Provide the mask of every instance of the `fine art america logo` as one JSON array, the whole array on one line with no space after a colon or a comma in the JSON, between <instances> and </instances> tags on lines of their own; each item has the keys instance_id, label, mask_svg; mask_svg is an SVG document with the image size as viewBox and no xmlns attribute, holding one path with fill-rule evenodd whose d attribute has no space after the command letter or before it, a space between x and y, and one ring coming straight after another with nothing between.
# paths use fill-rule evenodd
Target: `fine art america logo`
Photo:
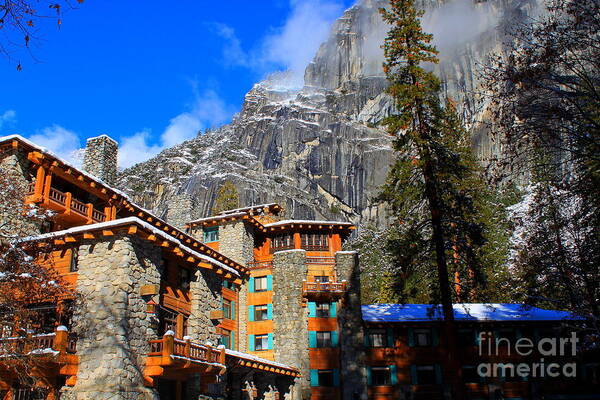
<instances>
[{"instance_id":1,"label":"fine art america logo","mask_svg":"<svg viewBox=\"0 0 600 400\"><path fill-rule=\"evenodd\" d=\"M479 332L479 356L486 356L498 357L516 355L528 357L535 353L539 355L539 359L534 362L506 363L480 363L476 369L480 377L525 378L543 378L548 377L552 378L562 376L568 378L575 378L577 369L575 362L560 363L555 361L559 357L575 357L578 340L574 331L568 338L541 338L537 343L526 337L516 339L513 344L508 338L497 338L490 332ZM545 361L544 357L552 357L552 362Z\"/></svg>"}]
</instances>

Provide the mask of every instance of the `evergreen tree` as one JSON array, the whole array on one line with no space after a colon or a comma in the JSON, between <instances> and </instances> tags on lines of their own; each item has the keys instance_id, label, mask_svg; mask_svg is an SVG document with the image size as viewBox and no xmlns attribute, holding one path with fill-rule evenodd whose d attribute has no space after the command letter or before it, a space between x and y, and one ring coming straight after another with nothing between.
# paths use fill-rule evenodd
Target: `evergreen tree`
<instances>
[{"instance_id":1,"label":"evergreen tree","mask_svg":"<svg viewBox=\"0 0 600 400\"><path fill-rule=\"evenodd\" d=\"M239 194L235 186L232 181L226 180L223 184L218 190L212 210L212 214L215 215L223 211L239 208Z\"/></svg>"}]
</instances>

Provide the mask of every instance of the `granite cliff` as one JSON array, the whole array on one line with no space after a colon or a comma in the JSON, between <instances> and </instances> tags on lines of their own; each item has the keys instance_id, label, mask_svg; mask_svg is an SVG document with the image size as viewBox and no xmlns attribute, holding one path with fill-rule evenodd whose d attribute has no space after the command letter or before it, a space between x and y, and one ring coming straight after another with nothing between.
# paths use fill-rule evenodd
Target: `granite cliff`
<instances>
[{"instance_id":1,"label":"granite cliff","mask_svg":"<svg viewBox=\"0 0 600 400\"><path fill-rule=\"evenodd\" d=\"M329 37L306 68L303 89L289 89L285 74L276 74L254 86L246 96L241 110L229 124L164 151L157 156L122 172L119 179L119 186L131 194L136 201L179 226L187 220L209 214L218 189L226 179L234 182L239 191L241 204L246 205L277 201L286 208L288 218L351 220L357 223L368 221L380 224L385 220L385 210L373 203L372 199L385 178L392 156L389 136L376 125L394 107L385 92L386 82L381 70L382 54L380 47L387 29L376 10L386 2L381 0L361 0L334 23ZM447 2L439 0L422 0L421 5L427 12L424 21L425 29L436 34L441 63L434 67L444 83L444 92L456 100L466 122L472 131L474 148L483 162L498 151L481 126L486 117L485 105L478 97L478 70L486 61L488 53L503 51L504 32L514 21L532 12L536 5L536 0L455 0Z\"/></svg>"}]
</instances>

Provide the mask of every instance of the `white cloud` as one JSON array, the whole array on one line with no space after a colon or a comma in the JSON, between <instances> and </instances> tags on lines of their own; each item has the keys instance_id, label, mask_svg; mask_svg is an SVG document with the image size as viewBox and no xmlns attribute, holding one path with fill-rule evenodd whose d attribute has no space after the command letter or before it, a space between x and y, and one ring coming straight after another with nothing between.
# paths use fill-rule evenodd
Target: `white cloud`
<instances>
[{"instance_id":1,"label":"white cloud","mask_svg":"<svg viewBox=\"0 0 600 400\"><path fill-rule=\"evenodd\" d=\"M14 122L16 119L16 112L13 110L8 110L1 114L0 115L0 130L7 123Z\"/></svg>"},{"instance_id":2,"label":"white cloud","mask_svg":"<svg viewBox=\"0 0 600 400\"><path fill-rule=\"evenodd\" d=\"M315 55L319 47L326 39L330 31L332 23L341 16L344 9L342 1L338 0L290 0L291 11L283 25L273 29L262 40L256 48L246 51L242 48L241 42L231 27L223 24L213 24L215 32L224 39L223 56L225 64L250 68L264 75L279 70L287 70L293 73L294 82L288 82L296 86L301 86L303 82L303 75L306 67Z\"/></svg>"},{"instance_id":3,"label":"white cloud","mask_svg":"<svg viewBox=\"0 0 600 400\"><path fill-rule=\"evenodd\" d=\"M29 139L33 142L43 147L47 148L60 157L78 166L81 166L82 161L80 157L81 153L80 139L77 134L59 125L55 124L53 125L42 129L33 135L29 136Z\"/></svg>"},{"instance_id":4,"label":"white cloud","mask_svg":"<svg viewBox=\"0 0 600 400\"><path fill-rule=\"evenodd\" d=\"M119 167L127 168L154 156L164 149L178 144L196 137L198 133L204 129L221 125L229 121L235 110L224 102L214 90L208 90L200 95L196 95L194 101L190 106L188 110L172 118L160 137L157 143L152 143L152 134L150 130L143 130L120 140L119 159Z\"/></svg>"}]
</instances>

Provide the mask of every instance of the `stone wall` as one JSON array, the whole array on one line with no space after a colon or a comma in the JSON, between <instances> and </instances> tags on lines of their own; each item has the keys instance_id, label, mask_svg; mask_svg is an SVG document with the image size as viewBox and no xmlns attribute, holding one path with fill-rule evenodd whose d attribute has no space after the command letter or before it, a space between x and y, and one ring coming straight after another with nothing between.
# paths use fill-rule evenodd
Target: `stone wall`
<instances>
[{"instance_id":1,"label":"stone wall","mask_svg":"<svg viewBox=\"0 0 600 400\"><path fill-rule=\"evenodd\" d=\"M216 276L214 272L200 268L195 274L195 278L191 283L190 287L192 299L192 311L188 321L188 335L192 337L192 340L202 343L209 341L215 345L217 344L219 336L216 329L219 321L210 319L210 312L213 310L220 310L222 307L222 279Z\"/></svg>"},{"instance_id":2,"label":"stone wall","mask_svg":"<svg viewBox=\"0 0 600 400\"><path fill-rule=\"evenodd\" d=\"M342 400L353 400L359 398L363 400L367 400L365 365L366 358L364 344L364 331L361 308L360 273L357 251L340 251L335 254L337 276L339 280L345 280L348 286L338 313L338 323L340 330L340 353Z\"/></svg>"},{"instance_id":3,"label":"stone wall","mask_svg":"<svg viewBox=\"0 0 600 400\"><path fill-rule=\"evenodd\" d=\"M308 330L308 313L306 308L302 307L302 283L307 274L306 250L288 250L274 253L273 260L273 328L275 360L282 363L298 368L302 375L293 389L293 398L298 400L310 398L309 373Z\"/></svg>"},{"instance_id":4,"label":"stone wall","mask_svg":"<svg viewBox=\"0 0 600 400\"><path fill-rule=\"evenodd\" d=\"M192 217L193 202L191 196L185 192L181 194L177 194L172 197L168 204L168 207L166 215L166 220L172 225L179 229L183 229L186 223L190 221Z\"/></svg>"},{"instance_id":5,"label":"stone wall","mask_svg":"<svg viewBox=\"0 0 600 400\"><path fill-rule=\"evenodd\" d=\"M111 185L116 182L118 153L118 143L114 140L106 135L102 135L95 138L91 138L87 140L84 158L83 169Z\"/></svg>"},{"instance_id":6,"label":"stone wall","mask_svg":"<svg viewBox=\"0 0 600 400\"><path fill-rule=\"evenodd\" d=\"M30 166L30 162L27 158L26 153L19 149L15 150L12 149L0 154L0 172L6 181L7 185L12 184L15 188L0 187L0 232L22 236L36 234L40 232L40 222L32 218L26 217L23 213L23 200L26 194L29 183L33 181L32 176L28 173Z\"/></svg>"},{"instance_id":7,"label":"stone wall","mask_svg":"<svg viewBox=\"0 0 600 400\"><path fill-rule=\"evenodd\" d=\"M242 221L234 221L226 224L219 227L219 251L224 255L245 266L247 262L253 260L254 238L254 229ZM239 351L246 352L248 347L247 332L247 323L248 319L247 312L247 282L243 282L238 293L238 334L236 340Z\"/></svg>"},{"instance_id":8,"label":"stone wall","mask_svg":"<svg viewBox=\"0 0 600 400\"><path fill-rule=\"evenodd\" d=\"M62 398L82 400L127 399L135 400L158 399L155 389L144 387L143 376L145 357L149 350L148 340L156 338L156 318L146 312L146 302L140 295L141 285L159 285L162 270L161 261L161 249L137 238L121 234L96 240L87 240L79 246L78 270L78 306L75 310L72 329L78 336L79 371L76 385L72 388L66 388Z\"/></svg>"}]
</instances>

